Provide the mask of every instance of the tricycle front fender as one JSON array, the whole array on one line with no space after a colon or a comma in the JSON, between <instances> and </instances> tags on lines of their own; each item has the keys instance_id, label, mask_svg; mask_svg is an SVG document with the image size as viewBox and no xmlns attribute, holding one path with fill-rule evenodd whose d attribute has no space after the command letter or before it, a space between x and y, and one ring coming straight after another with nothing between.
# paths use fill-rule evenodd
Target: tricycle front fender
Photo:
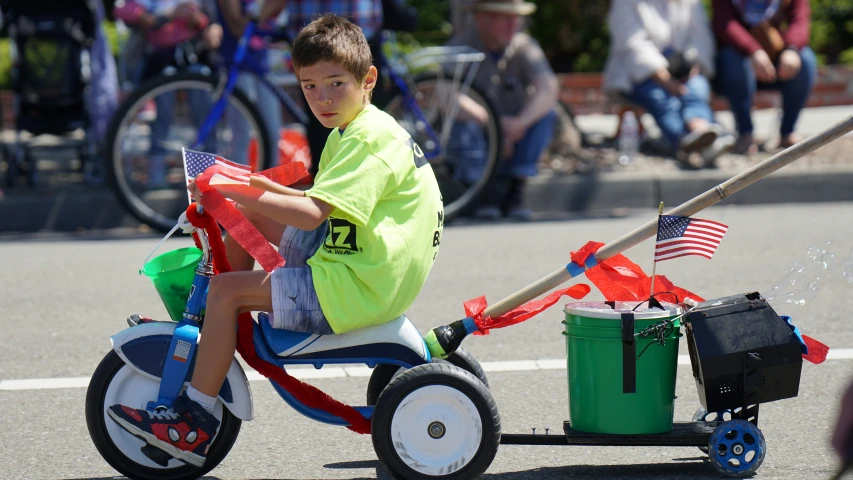
<instances>
[{"instance_id":1,"label":"tricycle front fender","mask_svg":"<svg viewBox=\"0 0 853 480\"><path fill-rule=\"evenodd\" d=\"M140 324L117 333L110 338L113 348L125 363L141 374L155 380L160 380L173 334L178 324L174 322L152 322ZM231 413L242 420L251 420L253 416L253 401L246 374L236 359L233 359L222 388L219 393L218 398ZM185 384L189 383L193 369L191 363Z\"/></svg>"}]
</instances>

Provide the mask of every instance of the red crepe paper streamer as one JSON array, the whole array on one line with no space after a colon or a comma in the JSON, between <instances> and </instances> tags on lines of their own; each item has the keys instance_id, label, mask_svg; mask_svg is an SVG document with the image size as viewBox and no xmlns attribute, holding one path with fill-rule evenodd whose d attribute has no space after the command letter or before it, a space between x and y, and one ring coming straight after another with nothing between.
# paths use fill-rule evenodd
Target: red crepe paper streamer
<instances>
[{"instance_id":1,"label":"red crepe paper streamer","mask_svg":"<svg viewBox=\"0 0 853 480\"><path fill-rule=\"evenodd\" d=\"M620 253L608 259L599 262L598 268L587 269L586 276L602 293L607 301L644 301L649 299L651 291L651 278L637 265ZM699 302L704 301L703 297L675 285L663 275L655 275L655 296L658 300L674 303L683 302L685 298L691 298ZM589 255L594 253L604 245L600 242L590 241L579 250L571 254L572 261L579 265L583 265Z\"/></svg>"},{"instance_id":2,"label":"red crepe paper streamer","mask_svg":"<svg viewBox=\"0 0 853 480\"><path fill-rule=\"evenodd\" d=\"M205 170L195 181L202 194L201 203L208 212L227 230L230 236L268 272L284 266L284 260L256 228L243 214L220 193L214 188L209 185L210 178L221 170L220 165L215 165Z\"/></svg>"},{"instance_id":3,"label":"red crepe paper streamer","mask_svg":"<svg viewBox=\"0 0 853 480\"><path fill-rule=\"evenodd\" d=\"M250 174L250 176L263 176L281 185L291 185L310 175L304 164L300 163L290 163Z\"/></svg>"},{"instance_id":4,"label":"red crepe paper streamer","mask_svg":"<svg viewBox=\"0 0 853 480\"><path fill-rule=\"evenodd\" d=\"M587 295L591 289L587 284L578 284L571 287L553 292L543 299L531 301L497 317L483 317L483 313L488 306L484 295L463 303L466 315L473 319L478 328L474 335L487 335L491 329L507 327L524 321L536 315L557 302L561 296L567 295L576 299L580 299Z\"/></svg>"},{"instance_id":5,"label":"red crepe paper streamer","mask_svg":"<svg viewBox=\"0 0 853 480\"><path fill-rule=\"evenodd\" d=\"M649 298L651 278L646 275L641 268L620 254L599 263L599 267L588 270L586 274L587 278L600 289L608 301L620 300L641 301ZM704 301L702 297L674 285L665 276L655 275L655 290L656 298L666 301L679 302L689 297L699 302ZM802 355L804 359L818 365L825 361L829 350L828 346L811 337L802 335L810 353ZM587 257L594 253L605 244L598 242L590 241L579 250L571 255L572 261L579 265L583 265ZM664 292L671 292L676 298L668 298Z\"/></svg>"},{"instance_id":6,"label":"red crepe paper streamer","mask_svg":"<svg viewBox=\"0 0 853 480\"><path fill-rule=\"evenodd\" d=\"M209 232L215 274L232 271L225 252L224 242L219 234L217 221L228 229L230 235L245 248L244 241L254 251L246 250L263 265L262 260L267 263L264 267L269 272L280 262L280 266L284 266L284 261L276 251L272 250L278 260L269 255L266 249L255 247L259 241L254 237L255 233L268 248L268 243L252 224L221 195L209 186L209 178L215 172L207 173L217 167L213 166L196 179L203 196L202 204L205 208L205 212L199 213L195 204L191 204L187 210L187 217L190 223ZM305 405L338 416L351 424L347 428L361 434L370 434L372 424L352 407L336 400L315 387L292 377L285 370L258 357L253 342L254 320L249 312L238 315L237 350L248 365L289 392L294 398ZM278 170L274 178L284 184L291 184L305 175L299 176L300 168ZM193 234L197 246L201 247L197 234ZM238 234L242 237L243 242L239 241ZM305 170L303 165L301 171Z\"/></svg>"},{"instance_id":7,"label":"red crepe paper streamer","mask_svg":"<svg viewBox=\"0 0 853 480\"><path fill-rule=\"evenodd\" d=\"M813 338L806 335L801 335L808 349L808 353L803 355L804 359L814 364L821 364L826 360L829 350L828 346Z\"/></svg>"}]
</instances>

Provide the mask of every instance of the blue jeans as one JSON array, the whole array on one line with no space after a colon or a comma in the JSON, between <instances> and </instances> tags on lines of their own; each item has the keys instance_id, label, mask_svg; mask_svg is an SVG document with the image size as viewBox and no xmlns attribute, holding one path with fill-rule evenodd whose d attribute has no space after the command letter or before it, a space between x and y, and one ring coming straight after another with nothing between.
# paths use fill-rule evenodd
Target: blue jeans
<instances>
[{"instance_id":1,"label":"blue jeans","mask_svg":"<svg viewBox=\"0 0 853 480\"><path fill-rule=\"evenodd\" d=\"M673 149L677 150L681 139L687 132L686 123L695 119L704 119L710 122L714 121L713 114L710 104L710 86L708 80L700 73L690 78L686 83L687 93L679 97L671 94L651 78L634 86L633 92L624 96L629 100L642 106L654 118L664 137Z\"/></svg>"},{"instance_id":2,"label":"blue jeans","mask_svg":"<svg viewBox=\"0 0 853 480\"><path fill-rule=\"evenodd\" d=\"M150 142L148 168L149 175L148 186L152 188L166 186L167 167L165 158L170 153L175 151L174 145L175 139L170 137L170 131L174 118L174 110L177 99L175 91L159 94L154 100L156 107L156 117L150 125ZM198 90L189 90L187 94L190 107L190 117L197 129L201 127L212 104L209 94ZM215 152L215 132L212 132L202 148L209 152ZM195 140L194 136L191 141Z\"/></svg>"},{"instance_id":3,"label":"blue jeans","mask_svg":"<svg viewBox=\"0 0 853 480\"><path fill-rule=\"evenodd\" d=\"M458 180L471 184L477 182L481 177L486 162L487 144L484 128L475 121L456 122L452 128L447 150L448 162L454 165L454 177ZM499 167L499 176L518 178L537 176L538 171L538 160L551 141L556 120L556 113L552 111L532 125L521 139L515 144L513 155Z\"/></svg>"},{"instance_id":4,"label":"blue jeans","mask_svg":"<svg viewBox=\"0 0 853 480\"><path fill-rule=\"evenodd\" d=\"M783 102L783 115L779 133L783 136L793 133L798 117L808 98L815 83L817 68L817 60L813 51L808 46L799 51L802 62L801 68L797 75L786 81L779 81L772 84L765 84L757 81L750 58L730 46L720 48L717 58L717 75L720 80L719 90L728 98L731 110L734 116L739 134L749 134L753 132L753 125L750 114L753 103L753 99L757 89L780 90Z\"/></svg>"}]
</instances>

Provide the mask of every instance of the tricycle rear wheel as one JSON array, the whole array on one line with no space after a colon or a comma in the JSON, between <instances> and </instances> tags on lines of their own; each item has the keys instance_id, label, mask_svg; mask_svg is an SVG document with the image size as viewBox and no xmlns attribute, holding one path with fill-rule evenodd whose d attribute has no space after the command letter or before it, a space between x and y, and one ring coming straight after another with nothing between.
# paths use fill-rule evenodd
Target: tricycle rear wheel
<instances>
[{"instance_id":1,"label":"tricycle rear wheel","mask_svg":"<svg viewBox=\"0 0 853 480\"><path fill-rule=\"evenodd\" d=\"M394 478L403 480L458 479L476 478L488 468L496 455L501 439L500 418L495 401L490 392L475 376L455 366L443 362L416 366L397 375L383 391L378 400L372 420L372 436L374 447L380 462Z\"/></svg>"},{"instance_id":2,"label":"tricycle rear wheel","mask_svg":"<svg viewBox=\"0 0 853 480\"><path fill-rule=\"evenodd\" d=\"M366 395L366 405L371 406L376 404L376 402L383 390L400 371L401 367L389 364L377 364L374 369L369 380ZM449 363L463 369L476 377L488 388L489 385L487 377L481 365L472 354L460 346L456 351L445 359L439 359L433 358L433 363Z\"/></svg>"}]
</instances>

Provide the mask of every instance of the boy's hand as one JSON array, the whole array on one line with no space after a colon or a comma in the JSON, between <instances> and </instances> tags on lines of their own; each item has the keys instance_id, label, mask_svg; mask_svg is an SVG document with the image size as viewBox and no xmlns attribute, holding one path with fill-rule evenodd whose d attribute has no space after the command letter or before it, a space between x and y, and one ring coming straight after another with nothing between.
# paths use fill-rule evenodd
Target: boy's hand
<instances>
[{"instance_id":1,"label":"boy's hand","mask_svg":"<svg viewBox=\"0 0 853 480\"><path fill-rule=\"evenodd\" d=\"M188 183L187 188L191 195L193 200L197 202L201 202L202 195L197 185L194 180L190 180L189 185Z\"/></svg>"}]
</instances>

